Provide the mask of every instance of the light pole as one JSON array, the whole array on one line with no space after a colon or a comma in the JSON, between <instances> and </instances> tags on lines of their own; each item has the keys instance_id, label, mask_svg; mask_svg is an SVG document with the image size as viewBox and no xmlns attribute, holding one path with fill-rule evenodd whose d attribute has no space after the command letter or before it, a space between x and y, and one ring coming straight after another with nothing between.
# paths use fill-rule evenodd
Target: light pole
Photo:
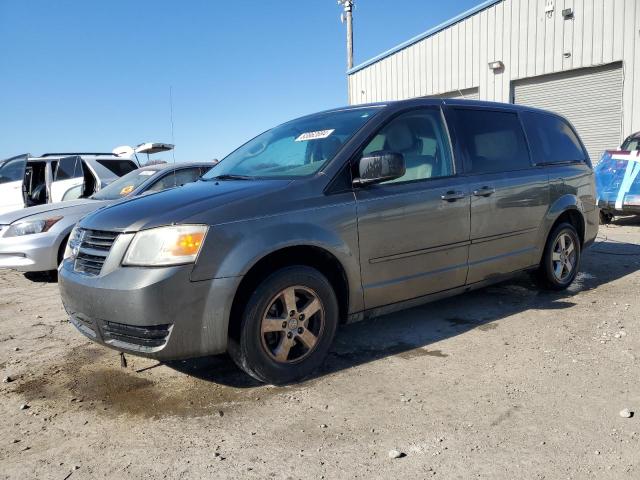
<instances>
[{"instance_id":1,"label":"light pole","mask_svg":"<svg viewBox=\"0 0 640 480\"><path fill-rule=\"evenodd\" d=\"M353 9L355 0L337 0L339 5L343 5L343 12L341 15L341 21L344 23L346 20L347 28L347 65L348 69L353 68Z\"/></svg>"}]
</instances>

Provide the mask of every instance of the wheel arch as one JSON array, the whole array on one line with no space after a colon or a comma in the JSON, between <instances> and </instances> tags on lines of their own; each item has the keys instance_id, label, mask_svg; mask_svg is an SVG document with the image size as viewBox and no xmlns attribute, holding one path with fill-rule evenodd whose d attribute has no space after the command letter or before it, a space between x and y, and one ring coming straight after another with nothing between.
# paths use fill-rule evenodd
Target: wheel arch
<instances>
[{"instance_id":1,"label":"wheel arch","mask_svg":"<svg viewBox=\"0 0 640 480\"><path fill-rule=\"evenodd\" d=\"M232 302L228 329L229 335L239 335L239 320L242 313L242 309L251 294L263 279L272 273L282 268L297 265L307 266L316 269L326 277L331 284L337 297L341 324L347 320L349 306L349 281L345 268L335 255L326 249L319 246L306 244L282 247L265 255L253 263L243 277L237 289Z\"/></svg>"}]
</instances>

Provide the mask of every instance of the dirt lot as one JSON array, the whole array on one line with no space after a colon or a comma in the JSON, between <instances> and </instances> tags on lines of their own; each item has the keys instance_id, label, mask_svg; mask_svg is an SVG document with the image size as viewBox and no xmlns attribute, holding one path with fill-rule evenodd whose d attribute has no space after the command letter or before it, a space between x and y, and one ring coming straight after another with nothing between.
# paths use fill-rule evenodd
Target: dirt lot
<instances>
[{"instance_id":1,"label":"dirt lot","mask_svg":"<svg viewBox=\"0 0 640 480\"><path fill-rule=\"evenodd\" d=\"M0 375L14 380L0 385L0 478L75 479L98 478L343 478L640 479L640 222L626 221L601 229L600 242L584 255L581 275L570 291L559 294L539 293L526 275L512 282L379 319L343 327L325 369L308 382L285 388L258 385L238 371L226 357L167 366L129 356L128 368L121 368L117 353L89 343L66 320L55 283L31 280L15 272L0 271ZM624 407L638 412L631 418L622 418L619 413ZM403 458L390 459L389 450L403 452Z\"/></svg>"}]
</instances>

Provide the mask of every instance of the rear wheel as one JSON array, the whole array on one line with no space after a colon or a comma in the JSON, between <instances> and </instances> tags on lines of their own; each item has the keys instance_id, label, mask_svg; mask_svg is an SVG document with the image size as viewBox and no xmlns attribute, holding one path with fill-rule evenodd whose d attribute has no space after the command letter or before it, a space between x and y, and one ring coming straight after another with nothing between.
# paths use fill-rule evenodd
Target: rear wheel
<instances>
[{"instance_id":1,"label":"rear wheel","mask_svg":"<svg viewBox=\"0 0 640 480\"><path fill-rule=\"evenodd\" d=\"M600 224L602 225L606 225L610 224L613 220L614 219L614 215L612 213L603 211L601 209L600 214Z\"/></svg>"},{"instance_id":2,"label":"rear wheel","mask_svg":"<svg viewBox=\"0 0 640 480\"><path fill-rule=\"evenodd\" d=\"M579 268L581 255L581 246L577 232L574 226L568 223L562 223L555 227L548 238L543 256L538 272L538 277L542 286L549 289L556 290L566 289L574 280L577 274Z\"/></svg>"},{"instance_id":3,"label":"rear wheel","mask_svg":"<svg viewBox=\"0 0 640 480\"><path fill-rule=\"evenodd\" d=\"M242 315L239 332L229 338L229 353L238 366L250 375L262 382L277 384L287 384L304 378L320 366L327 354L334 337L338 322L339 312L336 296L330 283L321 273L311 267L293 266L277 271L265 279L256 289L249 299Z\"/></svg>"}]
</instances>

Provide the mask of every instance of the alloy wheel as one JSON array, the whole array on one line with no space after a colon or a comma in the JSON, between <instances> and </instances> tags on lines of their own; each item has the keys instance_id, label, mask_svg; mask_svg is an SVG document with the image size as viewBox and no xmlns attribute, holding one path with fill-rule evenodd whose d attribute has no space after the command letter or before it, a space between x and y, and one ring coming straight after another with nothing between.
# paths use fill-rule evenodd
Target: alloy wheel
<instances>
[{"instance_id":1,"label":"alloy wheel","mask_svg":"<svg viewBox=\"0 0 640 480\"><path fill-rule=\"evenodd\" d=\"M279 363L294 363L302 361L314 350L319 341L324 329L325 321L325 314L323 305L318 295L312 289L299 285L285 288L270 300L261 320L261 339L264 350L272 359Z\"/></svg>"},{"instance_id":2,"label":"alloy wheel","mask_svg":"<svg viewBox=\"0 0 640 480\"><path fill-rule=\"evenodd\" d=\"M569 278L576 267L577 257L576 246L574 240L570 234L562 232L556 239L554 243L552 254L553 274L557 281L563 283Z\"/></svg>"}]
</instances>

